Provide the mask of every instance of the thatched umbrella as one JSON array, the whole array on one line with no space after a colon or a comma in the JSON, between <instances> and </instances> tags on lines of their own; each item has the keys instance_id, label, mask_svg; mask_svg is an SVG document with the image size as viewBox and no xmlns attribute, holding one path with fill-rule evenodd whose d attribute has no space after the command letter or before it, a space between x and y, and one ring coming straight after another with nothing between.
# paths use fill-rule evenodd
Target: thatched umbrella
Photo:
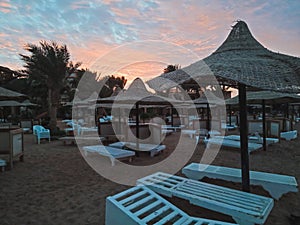
<instances>
[{"instance_id":1,"label":"thatched umbrella","mask_svg":"<svg viewBox=\"0 0 300 225\"><path fill-rule=\"evenodd\" d=\"M161 86L158 82L163 78L173 80L176 78L182 84L193 79L201 80L201 82L205 82L205 78L212 74L218 79L219 83L230 86L237 87L239 91L240 114L241 118L240 124L241 128L241 150L242 172L242 185L244 191L250 191L249 172L249 157L247 148L248 144L248 137L246 102L246 86L261 89L286 92L300 92L300 59L295 57L273 52L267 49L254 38L248 28L247 24L242 21L238 21L233 27L229 35L222 45L214 52L209 56L184 68L179 71L175 71L168 74L164 74L155 80L148 82L149 86L155 89ZM189 75L190 78L183 80L176 75L183 72Z\"/></svg>"},{"instance_id":2,"label":"thatched umbrella","mask_svg":"<svg viewBox=\"0 0 300 225\"><path fill-rule=\"evenodd\" d=\"M0 101L0 107L12 107L23 106L23 104L19 102L12 100L9 100L5 101Z\"/></svg>"},{"instance_id":3,"label":"thatched umbrella","mask_svg":"<svg viewBox=\"0 0 300 225\"><path fill-rule=\"evenodd\" d=\"M139 147L139 141L138 143L139 135L139 107L142 105L167 105L172 107L172 104L180 104L183 102L178 100L172 99L154 94L148 91L144 83L140 78L136 78L131 84L128 88L127 90L122 90L118 92L118 94L110 97L98 99L96 104L103 104L112 103L117 106L117 108L120 106L125 107L123 106L127 104L128 105L127 109L131 105L135 105L136 115L136 124L137 150Z\"/></svg>"},{"instance_id":4,"label":"thatched umbrella","mask_svg":"<svg viewBox=\"0 0 300 225\"><path fill-rule=\"evenodd\" d=\"M27 97L26 95L10 90L2 87L0 87L0 100L14 100L23 99Z\"/></svg>"},{"instance_id":5,"label":"thatched umbrella","mask_svg":"<svg viewBox=\"0 0 300 225\"><path fill-rule=\"evenodd\" d=\"M252 104L258 104L262 103L262 100L264 100L266 104L280 104L290 102L300 102L300 95L295 94L291 93L286 93L270 91L257 91L253 92L248 92L247 95L247 103ZM238 96L233 97L235 98L228 99L226 100L226 104L235 105L235 104L239 104Z\"/></svg>"}]
</instances>

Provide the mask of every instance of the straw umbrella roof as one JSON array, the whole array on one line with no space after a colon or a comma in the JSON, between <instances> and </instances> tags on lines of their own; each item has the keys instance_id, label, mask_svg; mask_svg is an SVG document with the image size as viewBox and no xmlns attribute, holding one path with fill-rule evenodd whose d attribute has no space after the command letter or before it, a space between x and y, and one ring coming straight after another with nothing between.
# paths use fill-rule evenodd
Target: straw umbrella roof
<instances>
[{"instance_id":1,"label":"straw umbrella roof","mask_svg":"<svg viewBox=\"0 0 300 225\"><path fill-rule=\"evenodd\" d=\"M168 86L160 81L163 79L168 79L175 82L177 85L186 82L190 82L191 78L195 79L199 78L200 82L204 82L206 77L212 74L217 77L218 81L229 86L234 86L240 83L256 88L276 91L289 92L300 92L300 58L273 52L266 48L253 37L246 23L242 21L238 21L233 27L229 35L222 45L214 52L209 56L184 68L162 75L147 82L149 86L156 90L161 90L171 88L174 83L170 83Z\"/></svg>"},{"instance_id":2,"label":"straw umbrella roof","mask_svg":"<svg viewBox=\"0 0 300 225\"><path fill-rule=\"evenodd\" d=\"M128 88L127 90L121 90L118 94L110 97L99 99L98 98L97 103L111 103L113 102L119 104L127 104L134 103L138 102L139 104L148 105L167 104L178 103L182 103L182 101L177 100L169 98L168 98L154 94L148 91L144 83L140 78L136 78L131 84Z\"/></svg>"},{"instance_id":3,"label":"straw umbrella roof","mask_svg":"<svg viewBox=\"0 0 300 225\"><path fill-rule=\"evenodd\" d=\"M5 101L0 101L0 107L8 107L19 106L23 106L22 103L17 102L17 101L12 100L9 100Z\"/></svg>"},{"instance_id":4,"label":"straw umbrella roof","mask_svg":"<svg viewBox=\"0 0 300 225\"><path fill-rule=\"evenodd\" d=\"M0 87L0 100L5 100L16 99L14 100L19 99L26 98L27 96L23 94L7 89L2 87Z\"/></svg>"},{"instance_id":5,"label":"straw umbrella roof","mask_svg":"<svg viewBox=\"0 0 300 225\"><path fill-rule=\"evenodd\" d=\"M248 92L247 95L247 103L254 104L258 104L262 102L262 100L265 100L265 103L268 104L278 104L290 102L290 103L295 102L300 102L300 95L288 93L284 93L271 91L260 91L256 92ZM226 104L232 105L239 104L239 98L238 96L234 96L236 97L226 100Z\"/></svg>"},{"instance_id":6,"label":"straw umbrella roof","mask_svg":"<svg viewBox=\"0 0 300 225\"><path fill-rule=\"evenodd\" d=\"M196 104L206 104L221 105L225 105L225 100L217 96L211 91L206 91L205 93L205 97L201 97L193 100L193 103Z\"/></svg>"},{"instance_id":7,"label":"straw umbrella roof","mask_svg":"<svg viewBox=\"0 0 300 225\"><path fill-rule=\"evenodd\" d=\"M28 99L26 100L21 103L23 107L24 106L26 107L31 106L37 106L37 104L33 103L31 103Z\"/></svg>"}]
</instances>

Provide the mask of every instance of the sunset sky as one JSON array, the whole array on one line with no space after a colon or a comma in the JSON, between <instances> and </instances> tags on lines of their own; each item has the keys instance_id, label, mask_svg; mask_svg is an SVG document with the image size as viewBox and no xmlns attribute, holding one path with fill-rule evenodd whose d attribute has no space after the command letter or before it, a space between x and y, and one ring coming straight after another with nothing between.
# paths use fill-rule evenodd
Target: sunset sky
<instances>
[{"instance_id":1,"label":"sunset sky","mask_svg":"<svg viewBox=\"0 0 300 225\"><path fill-rule=\"evenodd\" d=\"M115 58L109 61L122 74L126 75L129 80L139 76L146 80L159 75L167 64L180 64L182 67L188 65L197 59L201 59L212 53L225 39L236 20L244 20L248 25L254 37L270 50L300 57L300 1L285 1L281 0L267 1L252 0L246 1L224 0L154 0L146 1L114 0L97 0L93 1L73 0L0 0L0 13L1 17L0 30L0 65L16 69L22 69L22 62L19 57L20 53L27 53L22 49L27 42L37 44L41 40L53 40L67 45L71 54L71 60L75 62L82 62L84 68L93 68L97 62L103 64L103 57ZM167 46L161 50L159 46ZM188 52L193 56L187 56Z\"/></svg>"}]
</instances>

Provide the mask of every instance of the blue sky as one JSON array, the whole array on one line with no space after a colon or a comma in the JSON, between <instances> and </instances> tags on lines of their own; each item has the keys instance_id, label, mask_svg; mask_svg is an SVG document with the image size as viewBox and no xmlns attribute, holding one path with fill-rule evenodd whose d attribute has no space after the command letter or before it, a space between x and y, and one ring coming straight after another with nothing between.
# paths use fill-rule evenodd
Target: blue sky
<instances>
[{"instance_id":1,"label":"blue sky","mask_svg":"<svg viewBox=\"0 0 300 225\"><path fill-rule=\"evenodd\" d=\"M18 54L26 52L22 49L26 43L37 43L41 40L53 40L67 45L71 53L72 61L79 61L83 63L83 67L89 67L100 57L118 46L138 41L159 40L187 48L202 58L210 54L225 40L234 22L239 19L244 20L248 25L254 37L270 50L300 57L300 1L286 1L282 0L264 1L254 0L244 1L222 0L157 0L143 1L113 0L91 1L69 0L0 0L0 16L1 20L0 27L0 65L18 69L22 69L22 63ZM155 70L150 70L153 76L157 76ZM139 72L132 69L132 73Z\"/></svg>"}]
</instances>

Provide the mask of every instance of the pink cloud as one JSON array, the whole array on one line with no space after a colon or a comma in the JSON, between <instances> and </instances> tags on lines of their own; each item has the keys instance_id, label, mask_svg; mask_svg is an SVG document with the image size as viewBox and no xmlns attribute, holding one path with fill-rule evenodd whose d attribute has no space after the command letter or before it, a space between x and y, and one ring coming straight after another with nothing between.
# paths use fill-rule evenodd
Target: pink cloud
<instances>
[{"instance_id":1,"label":"pink cloud","mask_svg":"<svg viewBox=\"0 0 300 225\"><path fill-rule=\"evenodd\" d=\"M0 11L4 13L8 13L11 12L12 6L9 2L0 2Z\"/></svg>"}]
</instances>

